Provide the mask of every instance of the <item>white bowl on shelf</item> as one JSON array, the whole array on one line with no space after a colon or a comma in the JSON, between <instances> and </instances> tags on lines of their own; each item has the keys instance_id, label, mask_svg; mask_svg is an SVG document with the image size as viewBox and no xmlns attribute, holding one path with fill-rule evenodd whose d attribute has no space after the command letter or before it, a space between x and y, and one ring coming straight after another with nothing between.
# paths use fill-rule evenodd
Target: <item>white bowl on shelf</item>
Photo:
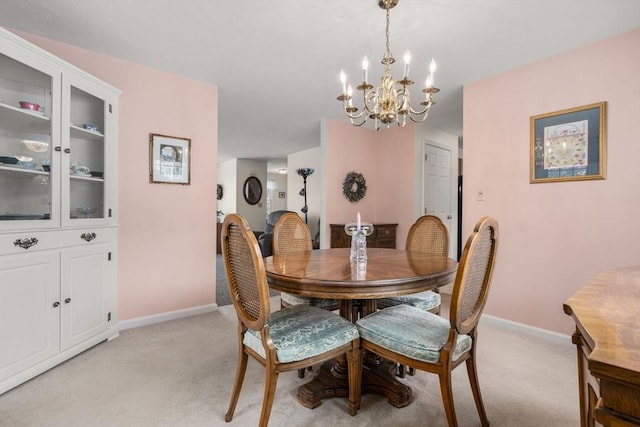
<instances>
[{"instance_id":1,"label":"white bowl on shelf","mask_svg":"<svg viewBox=\"0 0 640 427\"><path fill-rule=\"evenodd\" d=\"M89 216L97 211L97 209L93 207L82 207L76 209L78 213L84 216L84 218L88 218Z\"/></svg>"}]
</instances>

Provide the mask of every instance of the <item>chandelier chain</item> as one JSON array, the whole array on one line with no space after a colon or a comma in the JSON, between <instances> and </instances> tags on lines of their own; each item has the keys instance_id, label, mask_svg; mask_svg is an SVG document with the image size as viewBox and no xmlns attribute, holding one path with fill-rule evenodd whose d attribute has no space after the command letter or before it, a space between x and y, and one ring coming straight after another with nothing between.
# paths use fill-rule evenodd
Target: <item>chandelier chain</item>
<instances>
[{"instance_id":1,"label":"chandelier chain","mask_svg":"<svg viewBox=\"0 0 640 427\"><path fill-rule=\"evenodd\" d=\"M385 57L389 59L389 60L384 62L386 62L386 71L390 72L391 68L390 66L393 61L392 62L393 57L391 53L390 46L390 9L391 8L387 7L386 12L386 33L385 31L386 39L386 52Z\"/></svg>"}]
</instances>

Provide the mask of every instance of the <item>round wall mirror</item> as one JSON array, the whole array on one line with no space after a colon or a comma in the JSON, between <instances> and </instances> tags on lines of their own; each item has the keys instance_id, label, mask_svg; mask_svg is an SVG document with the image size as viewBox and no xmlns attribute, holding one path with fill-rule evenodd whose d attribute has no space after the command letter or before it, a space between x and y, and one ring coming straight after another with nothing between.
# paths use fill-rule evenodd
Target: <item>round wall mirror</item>
<instances>
[{"instance_id":1,"label":"round wall mirror","mask_svg":"<svg viewBox=\"0 0 640 427\"><path fill-rule=\"evenodd\" d=\"M262 194L262 187L261 182L258 178L254 176L249 176L245 181L243 187L243 192L244 198L247 203L251 205L255 205L260 201Z\"/></svg>"}]
</instances>

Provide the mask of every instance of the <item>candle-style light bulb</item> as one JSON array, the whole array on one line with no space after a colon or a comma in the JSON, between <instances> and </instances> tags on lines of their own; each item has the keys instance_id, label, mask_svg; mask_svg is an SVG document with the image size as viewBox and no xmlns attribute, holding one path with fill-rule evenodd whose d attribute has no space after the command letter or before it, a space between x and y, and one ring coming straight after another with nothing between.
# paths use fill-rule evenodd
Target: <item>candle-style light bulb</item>
<instances>
[{"instance_id":1,"label":"candle-style light bulb","mask_svg":"<svg viewBox=\"0 0 640 427\"><path fill-rule=\"evenodd\" d=\"M437 68L437 66L435 61L432 57L429 68L431 80L431 86L429 87L434 87L435 81L435 72Z\"/></svg>"},{"instance_id":2,"label":"candle-style light bulb","mask_svg":"<svg viewBox=\"0 0 640 427\"><path fill-rule=\"evenodd\" d=\"M367 57L365 56L362 61L362 65L364 82L365 84L368 80L368 72L369 62Z\"/></svg>"},{"instance_id":3,"label":"candle-style light bulb","mask_svg":"<svg viewBox=\"0 0 640 427\"><path fill-rule=\"evenodd\" d=\"M428 88L432 88L433 86L433 78L431 74L429 74L426 79L425 82L425 87Z\"/></svg>"},{"instance_id":4,"label":"candle-style light bulb","mask_svg":"<svg viewBox=\"0 0 640 427\"><path fill-rule=\"evenodd\" d=\"M345 94L346 92L346 75L343 70L341 70L340 75L340 81L342 85L342 93Z\"/></svg>"},{"instance_id":5,"label":"candle-style light bulb","mask_svg":"<svg viewBox=\"0 0 640 427\"><path fill-rule=\"evenodd\" d=\"M411 60L411 56L409 50L407 50L404 55L404 77L407 78L409 74L409 65Z\"/></svg>"},{"instance_id":6,"label":"candle-style light bulb","mask_svg":"<svg viewBox=\"0 0 640 427\"><path fill-rule=\"evenodd\" d=\"M358 233L361 229L361 216L359 212L357 212L356 226Z\"/></svg>"}]
</instances>

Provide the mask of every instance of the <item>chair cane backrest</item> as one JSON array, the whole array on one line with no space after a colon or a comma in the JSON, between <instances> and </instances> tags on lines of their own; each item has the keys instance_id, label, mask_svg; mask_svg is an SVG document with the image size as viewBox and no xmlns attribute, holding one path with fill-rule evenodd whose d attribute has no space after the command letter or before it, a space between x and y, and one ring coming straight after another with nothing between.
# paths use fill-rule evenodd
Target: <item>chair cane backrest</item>
<instances>
[{"instance_id":1,"label":"chair cane backrest","mask_svg":"<svg viewBox=\"0 0 640 427\"><path fill-rule=\"evenodd\" d=\"M244 218L237 214L230 214L225 217L221 232L223 256L230 294L239 319L248 329L259 330L268 322L270 313L269 293L264 264L257 241L253 232Z\"/></svg>"},{"instance_id":2,"label":"chair cane backrest","mask_svg":"<svg viewBox=\"0 0 640 427\"><path fill-rule=\"evenodd\" d=\"M446 227L439 217L432 215L424 215L417 219L410 229L407 237L406 246L406 250L429 254L447 256L449 249L449 239L448 232Z\"/></svg>"},{"instance_id":3,"label":"chair cane backrest","mask_svg":"<svg viewBox=\"0 0 640 427\"><path fill-rule=\"evenodd\" d=\"M483 217L477 223L474 230L468 239L462 254L455 280L451 302L450 317L451 325L456 329L458 334L467 334L476 327L485 304L492 276L498 242L498 225L495 219L488 217Z\"/></svg>"},{"instance_id":4,"label":"chair cane backrest","mask_svg":"<svg viewBox=\"0 0 640 427\"><path fill-rule=\"evenodd\" d=\"M288 253L299 252L308 250L312 250L312 242L309 230L307 225L297 213L286 213L280 217L274 228L273 241L273 255L283 255Z\"/></svg>"}]
</instances>

